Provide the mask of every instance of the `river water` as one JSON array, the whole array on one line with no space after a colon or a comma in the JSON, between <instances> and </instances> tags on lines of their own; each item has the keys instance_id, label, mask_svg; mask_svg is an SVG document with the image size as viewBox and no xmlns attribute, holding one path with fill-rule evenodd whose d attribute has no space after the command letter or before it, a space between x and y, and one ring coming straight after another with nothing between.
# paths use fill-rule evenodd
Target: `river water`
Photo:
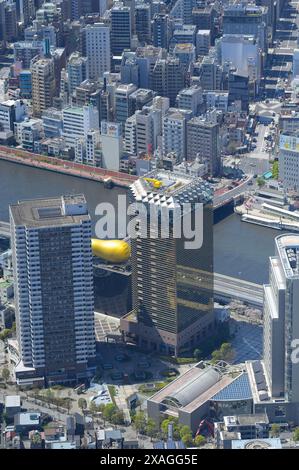
<instances>
[{"instance_id":1,"label":"river water","mask_svg":"<svg viewBox=\"0 0 299 470\"><path fill-rule=\"evenodd\" d=\"M214 259L215 271L220 273L258 283L268 282L268 257L274 254L274 239L280 232L278 231L242 222L235 213L214 225ZM0 160L0 220L9 220L8 205L23 199L54 196L65 194L85 193L91 216L95 222L95 208L97 204L104 201L116 204L118 194L124 194L126 190L118 188L107 189L100 183L79 178L24 166Z\"/></svg>"}]
</instances>

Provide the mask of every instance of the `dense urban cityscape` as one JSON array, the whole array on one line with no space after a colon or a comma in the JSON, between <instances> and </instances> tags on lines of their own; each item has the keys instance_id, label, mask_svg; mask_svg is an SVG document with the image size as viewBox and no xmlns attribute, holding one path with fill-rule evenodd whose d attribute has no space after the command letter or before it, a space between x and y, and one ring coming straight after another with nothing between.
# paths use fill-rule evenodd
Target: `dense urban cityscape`
<instances>
[{"instance_id":1,"label":"dense urban cityscape","mask_svg":"<svg viewBox=\"0 0 299 470\"><path fill-rule=\"evenodd\" d=\"M0 0L0 452L7 450L100 450L98 463L132 466L140 449L152 450L150 464L199 463L191 458L205 450L299 449L299 1L281 0ZM160 451L178 452L188 460L158 461Z\"/></svg>"}]
</instances>

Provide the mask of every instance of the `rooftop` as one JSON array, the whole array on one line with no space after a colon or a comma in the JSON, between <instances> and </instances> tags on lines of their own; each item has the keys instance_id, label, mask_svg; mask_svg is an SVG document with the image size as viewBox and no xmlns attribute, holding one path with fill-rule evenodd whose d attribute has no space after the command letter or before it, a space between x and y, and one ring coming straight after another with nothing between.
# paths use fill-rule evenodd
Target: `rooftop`
<instances>
[{"instance_id":1,"label":"rooftop","mask_svg":"<svg viewBox=\"0 0 299 470\"><path fill-rule=\"evenodd\" d=\"M31 200L20 201L16 204L10 206L10 210L15 226L36 227L63 226L67 226L80 223L80 222L90 220L87 210L84 195L77 195L75 196L63 196L60 198L37 199Z\"/></svg>"},{"instance_id":2,"label":"rooftop","mask_svg":"<svg viewBox=\"0 0 299 470\"><path fill-rule=\"evenodd\" d=\"M299 278L299 235L291 234L287 234L276 237L276 243L279 255L281 261L287 278Z\"/></svg>"},{"instance_id":3,"label":"rooftop","mask_svg":"<svg viewBox=\"0 0 299 470\"><path fill-rule=\"evenodd\" d=\"M228 375L223 375L215 368L211 366L203 367L201 363L198 363L182 375L152 396L149 401L167 404L175 408L183 408L185 411L190 413L197 409L207 401L212 399L235 380Z\"/></svg>"},{"instance_id":4,"label":"rooftop","mask_svg":"<svg viewBox=\"0 0 299 470\"><path fill-rule=\"evenodd\" d=\"M180 173L163 170L155 170L140 178L131 185L131 190L136 200L145 203L160 205L169 208L173 208L187 202L191 203L196 202L209 203L212 199L213 191L210 184L200 178L191 177Z\"/></svg>"},{"instance_id":5,"label":"rooftop","mask_svg":"<svg viewBox=\"0 0 299 470\"><path fill-rule=\"evenodd\" d=\"M243 373L234 380L234 381L229 384L219 392L215 394L212 398L213 400L218 401L239 400L243 400L252 398L252 394L249 381L248 375L247 373Z\"/></svg>"},{"instance_id":6,"label":"rooftop","mask_svg":"<svg viewBox=\"0 0 299 470\"><path fill-rule=\"evenodd\" d=\"M18 395L9 395L5 397L5 408L14 407L21 407L21 397Z\"/></svg>"}]
</instances>

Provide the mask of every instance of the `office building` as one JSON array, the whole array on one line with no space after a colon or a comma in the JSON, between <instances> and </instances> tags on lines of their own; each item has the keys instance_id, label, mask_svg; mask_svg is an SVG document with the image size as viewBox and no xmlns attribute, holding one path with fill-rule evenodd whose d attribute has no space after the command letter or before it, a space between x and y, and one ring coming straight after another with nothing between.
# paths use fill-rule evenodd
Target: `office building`
<instances>
[{"instance_id":1,"label":"office building","mask_svg":"<svg viewBox=\"0 0 299 470\"><path fill-rule=\"evenodd\" d=\"M44 132L45 137L48 138L60 137L62 136L63 128L63 124L62 111L58 110L54 108L49 108L43 112L42 116Z\"/></svg>"},{"instance_id":2,"label":"office building","mask_svg":"<svg viewBox=\"0 0 299 470\"><path fill-rule=\"evenodd\" d=\"M17 334L20 360L14 369L18 385L49 385L59 382L64 383L84 380L87 376L89 364L95 357L95 347L92 258L91 245L91 222L84 195L57 198L41 199L22 201L10 207L10 216L14 272Z\"/></svg>"},{"instance_id":3,"label":"office building","mask_svg":"<svg viewBox=\"0 0 299 470\"><path fill-rule=\"evenodd\" d=\"M130 110L131 108L133 113L138 110L143 110L141 109L145 106L149 106L152 102L153 98L155 94L152 90L148 89L138 88L138 89L129 95L130 108Z\"/></svg>"},{"instance_id":4,"label":"office building","mask_svg":"<svg viewBox=\"0 0 299 470\"><path fill-rule=\"evenodd\" d=\"M173 24L171 19L168 14L164 13L159 13L154 16L153 21L153 45L156 47L160 47L166 49L168 49L172 31L172 26Z\"/></svg>"},{"instance_id":5,"label":"office building","mask_svg":"<svg viewBox=\"0 0 299 470\"><path fill-rule=\"evenodd\" d=\"M213 262L211 235L212 229L212 213L210 205L212 198L212 191L210 185L200 179L183 176L164 170L155 170L136 181L131 187L131 199L135 206L132 216L141 227L141 219L146 220L146 224L131 242L133 311L121 319L120 327L125 338L135 342L144 350L158 351L162 353L178 355L185 348L191 348L200 342L200 339L213 333L214 321L211 269ZM204 204L203 213L203 243L201 248L195 250L186 248L184 235L176 237L174 224L183 224L185 219L181 210L174 211L174 207L181 208L183 202L191 202L190 218L195 217L197 206L191 204L199 201ZM150 213L158 214L160 210L161 217L150 221ZM164 225L161 221L165 222L168 216L170 221ZM140 202L146 213L139 208Z\"/></svg>"},{"instance_id":6,"label":"office building","mask_svg":"<svg viewBox=\"0 0 299 470\"><path fill-rule=\"evenodd\" d=\"M135 113L136 127L136 142L137 154L143 153L152 156L154 152L157 148L161 142L162 137L162 111L155 106L151 106L149 107L145 107L141 110Z\"/></svg>"},{"instance_id":7,"label":"office building","mask_svg":"<svg viewBox=\"0 0 299 470\"><path fill-rule=\"evenodd\" d=\"M299 49L294 49L293 54L293 63L292 68L293 78L297 78L295 77L299 76Z\"/></svg>"},{"instance_id":8,"label":"office building","mask_svg":"<svg viewBox=\"0 0 299 470\"><path fill-rule=\"evenodd\" d=\"M219 131L219 127L218 123L212 123L205 119L195 117L187 122L187 160L193 160L198 156L201 162L207 160L210 175L215 176L219 174L221 166L220 148Z\"/></svg>"},{"instance_id":9,"label":"office building","mask_svg":"<svg viewBox=\"0 0 299 470\"><path fill-rule=\"evenodd\" d=\"M152 87L159 95L168 97L170 101L170 106L175 106L177 94L181 90L185 87L186 74L184 65L178 60L180 59L170 56L166 59L158 59L155 64L153 69L152 76Z\"/></svg>"},{"instance_id":10,"label":"office building","mask_svg":"<svg viewBox=\"0 0 299 470\"><path fill-rule=\"evenodd\" d=\"M44 53L44 43L41 41L36 41L30 42L24 41L20 41L13 44L14 56L14 62L22 62L22 69L30 69L31 61L34 57L39 56L43 57Z\"/></svg>"},{"instance_id":11,"label":"office building","mask_svg":"<svg viewBox=\"0 0 299 470\"><path fill-rule=\"evenodd\" d=\"M78 138L76 141L75 150L75 160L77 163L90 165L93 166L101 166L101 158L100 137L100 133L99 129L92 129L87 132L85 137Z\"/></svg>"},{"instance_id":12,"label":"office building","mask_svg":"<svg viewBox=\"0 0 299 470\"><path fill-rule=\"evenodd\" d=\"M171 40L171 45L173 48L175 44L194 44L195 46L196 36L196 26L195 26L191 24L183 24L178 22L175 25Z\"/></svg>"},{"instance_id":13,"label":"office building","mask_svg":"<svg viewBox=\"0 0 299 470\"><path fill-rule=\"evenodd\" d=\"M279 154L279 177L282 182L283 186L286 191L290 190L299 191L299 138L298 131L295 132L284 132L280 135Z\"/></svg>"},{"instance_id":14,"label":"office building","mask_svg":"<svg viewBox=\"0 0 299 470\"><path fill-rule=\"evenodd\" d=\"M26 28L24 32L25 40L26 41L32 41L36 40L41 41L45 41L47 40L50 46L52 46L56 47L57 45L57 29L52 25L47 25L41 24L34 20L33 25Z\"/></svg>"},{"instance_id":15,"label":"office building","mask_svg":"<svg viewBox=\"0 0 299 470\"><path fill-rule=\"evenodd\" d=\"M242 111L248 112L249 106L250 96L249 79L248 75L243 73L232 70L229 74L228 88L229 92L229 105L235 102L239 102L241 106Z\"/></svg>"},{"instance_id":16,"label":"office building","mask_svg":"<svg viewBox=\"0 0 299 470\"><path fill-rule=\"evenodd\" d=\"M223 23L223 33L226 34L249 35L254 36L259 40L259 45L263 50L267 50L267 21L266 17L268 9L262 6L257 6L253 4L239 3L226 5L224 8Z\"/></svg>"},{"instance_id":17,"label":"office building","mask_svg":"<svg viewBox=\"0 0 299 470\"><path fill-rule=\"evenodd\" d=\"M120 160L122 155L123 149L122 130L122 126L120 123L116 123L103 121L101 123L101 164L104 169L119 171L120 165Z\"/></svg>"},{"instance_id":18,"label":"office building","mask_svg":"<svg viewBox=\"0 0 299 470\"><path fill-rule=\"evenodd\" d=\"M177 105L179 109L183 109L192 111L193 116L197 116L199 114L201 107L203 103L202 89L196 85L190 87L182 89L177 96Z\"/></svg>"},{"instance_id":19,"label":"office building","mask_svg":"<svg viewBox=\"0 0 299 470\"><path fill-rule=\"evenodd\" d=\"M136 53L136 62L138 66L139 80L139 87L153 89L154 80L153 75L155 66L158 60L164 58L165 52L161 48L148 45L149 46L141 47L137 48Z\"/></svg>"},{"instance_id":20,"label":"office building","mask_svg":"<svg viewBox=\"0 0 299 470\"><path fill-rule=\"evenodd\" d=\"M16 4L12 2L5 0L1 0L0 3L0 41L12 41L16 40L17 36L17 19Z\"/></svg>"},{"instance_id":21,"label":"office building","mask_svg":"<svg viewBox=\"0 0 299 470\"><path fill-rule=\"evenodd\" d=\"M142 3L135 6L135 25L136 33L138 40L141 44L148 44L151 40L151 16L150 5L146 3Z\"/></svg>"},{"instance_id":22,"label":"office building","mask_svg":"<svg viewBox=\"0 0 299 470\"><path fill-rule=\"evenodd\" d=\"M53 102L53 98L56 92L55 75L54 64L54 60L46 58L44 59L38 59L32 62L31 66L32 88L32 102L33 112L34 116L40 117L43 112L48 108L52 106Z\"/></svg>"},{"instance_id":23,"label":"office building","mask_svg":"<svg viewBox=\"0 0 299 470\"><path fill-rule=\"evenodd\" d=\"M166 156L170 153L175 153L178 163L186 158L187 144L187 122L192 116L192 112L188 110L183 110L175 108L170 108L166 114L163 119L163 155Z\"/></svg>"},{"instance_id":24,"label":"office building","mask_svg":"<svg viewBox=\"0 0 299 470\"><path fill-rule=\"evenodd\" d=\"M211 37L210 30L198 30L196 36L196 50L197 56L206 56L209 54L209 50L211 45Z\"/></svg>"},{"instance_id":25,"label":"office building","mask_svg":"<svg viewBox=\"0 0 299 470\"><path fill-rule=\"evenodd\" d=\"M222 65L230 63L229 64L236 69L237 73L248 76L250 84L254 87L252 91L253 97L258 93L261 76L262 64L262 52L259 46L258 42L254 36L234 35L225 35L220 39L221 49L221 55Z\"/></svg>"},{"instance_id":26,"label":"office building","mask_svg":"<svg viewBox=\"0 0 299 470\"><path fill-rule=\"evenodd\" d=\"M87 105L82 107L70 106L64 108L62 113L63 117L63 136L67 145L71 147L75 148L77 139L82 137L86 137L88 132L92 129L99 129L99 117L98 110L91 105Z\"/></svg>"},{"instance_id":27,"label":"office building","mask_svg":"<svg viewBox=\"0 0 299 470\"><path fill-rule=\"evenodd\" d=\"M204 91L210 90L212 91L222 89L223 75L223 70L217 59L210 55L204 57L200 65L200 76L199 81L202 88Z\"/></svg>"},{"instance_id":28,"label":"office building","mask_svg":"<svg viewBox=\"0 0 299 470\"><path fill-rule=\"evenodd\" d=\"M126 119L131 116L134 112L133 104L135 103L129 100L131 94L136 91L137 87L132 84L122 84L117 87L115 91L115 116L116 122L123 124L123 131L125 125Z\"/></svg>"},{"instance_id":29,"label":"office building","mask_svg":"<svg viewBox=\"0 0 299 470\"><path fill-rule=\"evenodd\" d=\"M27 151L34 152L35 146L42 138L44 134L43 123L41 119L33 118L30 119L26 118L25 120L14 124L14 133L16 142L21 145L22 148Z\"/></svg>"},{"instance_id":30,"label":"office building","mask_svg":"<svg viewBox=\"0 0 299 470\"><path fill-rule=\"evenodd\" d=\"M270 258L270 284L264 286L264 314L265 318L264 335L264 361L265 369L270 386L271 396L276 397L284 397L291 401L299 402L299 365L291 361L292 345L292 340L298 338L299 331L299 327L297 319L297 314L299 306L299 269L299 237L296 235L283 235L276 238L275 242L276 246L276 256Z\"/></svg>"},{"instance_id":31,"label":"office building","mask_svg":"<svg viewBox=\"0 0 299 470\"><path fill-rule=\"evenodd\" d=\"M75 88L81 84L85 80L88 78L88 66L87 61L89 60L85 57L82 57L79 52L75 52L70 55L67 65L68 91L70 95L74 92Z\"/></svg>"},{"instance_id":32,"label":"office building","mask_svg":"<svg viewBox=\"0 0 299 470\"><path fill-rule=\"evenodd\" d=\"M24 120L26 113L26 107L24 103L20 100L8 100L0 103L0 113L1 131L14 131L14 123Z\"/></svg>"},{"instance_id":33,"label":"office building","mask_svg":"<svg viewBox=\"0 0 299 470\"><path fill-rule=\"evenodd\" d=\"M22 70L19 75L19 79L20 95L21 98L25 98L30 99L32 96L32 86L31 71L29 70Z\"/></svg>"},{"instance_id":34,"label":"office building","mask_svg":"<svg viewBox=\"0 0 299 470\"><path fill-rule=\"evenodd\" d=\"M131 49L131 11L130 7L125 6L121 4L115 4L111 9L111 51L112 55L119 56L122 54L125 49Z\"/></svg>"},{"instance_id":35,"label":"office building","mask_svg":"<svg viewBox=\"0 0 299 470\"><path fill-rule=\"evenodd\" d=\"M186 72L189 68L190 64L194 62L196 58L196 50L194 44L181 44L179 43L174 46L173 53L173 55L179 59L180 63L184 65Z\"/></svg>"},{"instance_id":36,"label":"office building","mask_svg":"<svg viewBox=\"0 0 299 470\"><path fill-rule=\"evenodd\" d=\"M192 14L192 22L196 26L198 30L207 30L210 32L211 42L213 45L216 34L216 19L218 15L216 9L214 5L206 5L202 7L198 5L193 9Z\"/></svg>"},{"instance_id":37,"label":"office building","mask_svg":"<svg viewBox=\"0 0 299 470\"><path fill-rule=\"evenodd\" d=\"M88 77L91 79L101 79L106 71L110 72L111 64L110 33L110 28L102 23L96 23L92 25L90 24L84 28L84 42L85 40L84 54L88 59Z\"/></svg>"},{"instance_id":38,"label":"office building","mask_svg":"<svg viewBox=\"0 0 299 470\"><path fill-rule=\"evenodd\" d=\"M136 133L136 116L135 114L128 118L127 119L125 124L124 141L124 149L128 154L133 155L137 155Z\"/></svg>"}]
</instances>

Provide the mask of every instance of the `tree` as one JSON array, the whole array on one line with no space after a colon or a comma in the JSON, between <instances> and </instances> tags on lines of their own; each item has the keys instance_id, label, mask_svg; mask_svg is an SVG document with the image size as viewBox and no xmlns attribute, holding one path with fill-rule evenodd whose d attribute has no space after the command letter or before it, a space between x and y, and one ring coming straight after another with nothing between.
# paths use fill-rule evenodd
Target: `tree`
<instances>
[{"instance_id":1,"label":"tree","mask_svg":"<svg viewBox=\"0 0 299 470\"><path fill-rule=\"evenodd\" d=\"M224 360L227 362L232 362L235 356L235 353L231 343L223 343L221 346L220 350L223 361Z\"/></svg>"},{"instance_id":2,"label":"tree","mask_svg":"<svg viewBox=\"0 0 299 470\"><path fill-rule=\"evenodd\" d=\"M140 411L141 412L137 412L134 417L134 424L136 431L140 433L140 434L144 434L146 430L147 422L146 417L144 412Z\"/></svg>"},{"instance_id":3,"label":"tree","mask_svg":"<svg viewBox=\"0 0 299 470\"><path fill-rule=\"evenodd\" d=\"M0 340L4 341L6 339L10 336L11 332L11 330L9 329L3 329L5 330L1 331L0 336Z\"/></svg>"},{"instance_id":4,"label":"tree","mask_svg":"<svg viewBox=\"0 0 299 470\"><path fill-rule=\"evenodd\" d=\"M275 423L271 425L270 433L271 437L278 437L280 433L280 426L277 424Z\"/></svg>"},{"instance_id":5,"label":"tree","mask_svg":"<svg viewBox=\"0 0 299 470\"><path fill-rule=\"evenodd\" d=\"M293 439L296 443L297 442L299 441L299 427L296 427L293 433Z\"/></svg>"},{"instance_id":6,"label":"tree","mask_svg":"<svg viewBox=\"0 0 299 470\"><path fill-rule=\"evenodd\" d=\"M111 403L110 403L106 405L105 406L103 410L103 418L106 420L111 421L113 414L116 412L117 408L115 404Z\"/></svg>"},{"instance_id":7,"label":"tree","mask_svg":"<svg viewBox=\"0 0 299 470\"><path fill-rule=\"evenodd\" d=\"M124 414L122 410L118 410L118 409L112 414L111 418L111 422L116 425L119 425L124 424Z\"/></svg>"},{"instance_id":8,"label":"tree","mask_svg":"<svg viewBox=\"0 0 299 470\"><path fill-rule=\"evenodd\" d=\"M219 349L212 352L212 362L214 363L221 360L228 362L232 362L234 358L235 354L234 350L232 347L231 343L223 343Z\"/></svg>"},{"instance_id":9,"label":"tree","mask_svg":"<svg viewBox=\"0 0 299 470\"><path fill-rule=\"evenodd\" d=\"M155 437L158 433L158 427L156 423L153 419L149 418L148 417L146 428L146 434L151 438Z\"/></svg>"},{"instance_id":10,"label":"tree","mask_svg":"<svg viewBox=\"0 0 299 470\"><path fill-rule=\"evenodd\" d=\"M257 180L257 183L259 187L261 187L265 185L265 180L261 177L260 176Z\"/></svg>"},{"instance_id":11,"label":"tree","mask_svg":"<svg viewBox=\"0 0 299 470\"><path fill-rule=\"evenodd\" d=\"M192 434L190 429L186 432L181 435L181 439L185 446L191 446L193 443L193 439Z\"/></svg>"},{"instance_id":12,"label":"tree","mask_svg":"<svg viewBox=\"0 0 299 470\"><path fill-rule=\"evenodd\" d=\"M205 437L201 435L197 435L194 440L194 445L195 443L196 447L202 447L200 446L204 445L205 441L206 441Z\"/></svg>"},{"instance_id":13,"label":"tree","mask_svg":"<svg viewBox=\"0 0 299 470\"><path fill-rule=\"evenodd\" d=\"M5 368L3 368L2 373L2 379L3 379L5 383L9 380L10 376L10 372L9 369Z\"/></svg>"},{"instance_id":14,"label":"tree","mask_svg":"<svg viewBox=\"0 0 299 470\"><path fill-rule=\"evenodd\" d=\"M198 361L201 360L202 356L202 352L201 350L197 348L197 349L194 350L193 354L194 358Z\"/></svg>"},{"instance_id":15,"label":"tree","mask_svg":"<svg viewBox=\"0 0 299 470\"><path fill-rule=\"evenodd\" d=\"M163 420L161 424L161 430L165 438L168 434L168 428L169 424L172 424L173 428L173 436L175 439L179 439L180 437L180 430L181 426L178 423L178 419L176 418L170 418Z\"/></svg>"},{"instance_id":16,"label":"tree","mask_svg":"<svg viewBox=\"0 0 299 470\"><path fill-rule=\"evenodd\" d=\"M278 161L276 161L273 163L272 170L272 174L274 179L278 179L279 177L279 165Z\"/></svg>"},{"instance_id":17,"label":"tree","mask_svg":"<svg viewBox=\"0 0 299 470\"><path fill-rule=\"evenodd\" d=\"M79 408L83 411L82 412L87 408L87 403L85 399L83 398L79 398L78 403Z\"/></svg>"}]
</instances>

